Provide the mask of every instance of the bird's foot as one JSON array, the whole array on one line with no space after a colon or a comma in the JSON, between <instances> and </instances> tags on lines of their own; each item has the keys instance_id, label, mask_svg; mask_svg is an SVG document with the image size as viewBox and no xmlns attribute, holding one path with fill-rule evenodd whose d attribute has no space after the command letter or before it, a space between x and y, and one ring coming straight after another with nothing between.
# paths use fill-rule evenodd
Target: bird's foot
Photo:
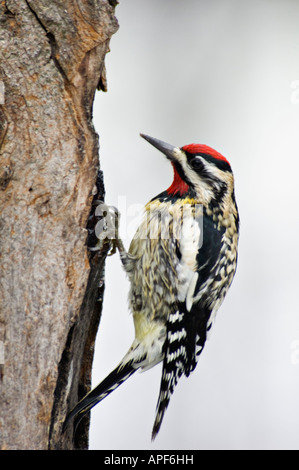
<instances>
[{"instance_id":1,"label":"bird's foot","mask_svg":"<svg viewBox=\"0 0 299 470\"><path fill-rule=\"evenodd\" d=\"M94 252L97 251L108 250L108 255L110 256L116 253L117 249L120 253L124 253L125 251L122 241L119 237L119 220L120 216L117 207L106 205L102 200L97 200L93 203L96 207L92 218L95 219L96 223L92 229L89 229L89 242L89 250Z\"/></svg>"}]
</instances>

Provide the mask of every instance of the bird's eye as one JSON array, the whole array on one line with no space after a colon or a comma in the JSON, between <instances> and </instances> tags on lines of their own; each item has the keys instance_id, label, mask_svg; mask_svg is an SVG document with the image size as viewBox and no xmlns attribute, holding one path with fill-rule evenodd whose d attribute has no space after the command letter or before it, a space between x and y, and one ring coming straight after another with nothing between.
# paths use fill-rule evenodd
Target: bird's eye
<instances>
[{"instance_id":1,"label":"bird's eye","mask_svg":"<svg viewBox=\"0 0 299 470\"><path fill-rule=\"evenodd\" d=\"M190 162L190 166L195 170L199 170L203 168L203 164L201 158L199 157L194 157Z\"/></svg>"}]
</instances>

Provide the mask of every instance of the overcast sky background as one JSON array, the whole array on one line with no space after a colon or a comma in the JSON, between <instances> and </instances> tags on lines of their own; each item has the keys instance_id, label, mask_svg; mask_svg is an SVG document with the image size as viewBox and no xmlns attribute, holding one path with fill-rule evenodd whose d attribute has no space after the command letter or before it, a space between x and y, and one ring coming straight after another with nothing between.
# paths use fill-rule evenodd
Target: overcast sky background
<instances>
[{"instance_id":1,"label":"overcast sky background","mask_svg":"<svg viewBox=\"0 0 299 470\"><path fill-rule=\"evenodd\" d=\"M209 0L125 0L115 10L121 27L111 40L111 51L106 58L108 93L97 93L94 110L94 122L100 137L101 168L104 172L107 203L118 206L121 213L121 232L128 248L138 208L171 184L173 171L164 156L138 136L140 131L179 146L193 142L207 144L224 154L231 163L236 179L236 194L241 220L238 270L232 286L218 314L209 340L192 376L181 379L174 393L156 441L151 444L151 433L160 383L161 365L143 374L137 373L92 410L90 449L299 449L299 378L298 245L299 223L298 211L299 127L299 2L295 0ZM134 337L133 322L127 307L128 282L117 255L107 259L106 289L93 369L93 387L118 364Z\"/></svg>"}]
</instances>

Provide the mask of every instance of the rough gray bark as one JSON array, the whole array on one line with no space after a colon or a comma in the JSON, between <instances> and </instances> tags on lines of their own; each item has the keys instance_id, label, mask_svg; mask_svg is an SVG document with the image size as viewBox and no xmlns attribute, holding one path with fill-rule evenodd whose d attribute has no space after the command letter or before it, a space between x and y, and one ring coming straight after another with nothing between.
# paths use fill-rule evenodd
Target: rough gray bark
<instances>
[{"instance_id":1,"label":"rough gray bark","mask_svg":"<svg viewBox=\"0 0 299 470\"><path fill-rule=\"evenodd\" d=\"M83 424L74 445L70 429L61 437L61 428L67 410L89 386L94 341L100 314L103 271L105 253L90 258L86 244L87 226L98 170L98 137L92 125L92 105L96 88L106 88L104 61L111 36L118 28L114 14L115 0L0 0L0 7L0 200L0 449L59 449L86 448L88 439L88 423ZM103 185L99 180L97 197L103 198Z\"/></svg>"}]
</instances>

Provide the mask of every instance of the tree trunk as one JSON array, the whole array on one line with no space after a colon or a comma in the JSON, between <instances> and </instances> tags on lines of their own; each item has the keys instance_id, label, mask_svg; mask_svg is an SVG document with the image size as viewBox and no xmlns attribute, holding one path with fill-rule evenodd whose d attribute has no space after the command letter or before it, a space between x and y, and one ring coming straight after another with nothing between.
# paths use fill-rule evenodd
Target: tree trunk
<instances>
[{"instance_id":1,"label":"tree trunk","mask_svg":"<svg viewBox=\"0 0 299 470\"><path fill-rule=\"evenodd\" d=\"M100 172L97 180L99 162L98 151L98 137L92 125L92 106L96 88L106 89L104 60L111 36L118 28L114 14L115 0L0 0L0 211L0 449L61 449L88 448L88 419L78 430L74 444L72 428L61 434L62 425L67 412L89 387L94 341L100 316L105 252L91 257L87 249L87 225L94 222L89 217L96 186L98 191L97 198L104 199L104 189Z\"/></svg>"}]
</instances>

